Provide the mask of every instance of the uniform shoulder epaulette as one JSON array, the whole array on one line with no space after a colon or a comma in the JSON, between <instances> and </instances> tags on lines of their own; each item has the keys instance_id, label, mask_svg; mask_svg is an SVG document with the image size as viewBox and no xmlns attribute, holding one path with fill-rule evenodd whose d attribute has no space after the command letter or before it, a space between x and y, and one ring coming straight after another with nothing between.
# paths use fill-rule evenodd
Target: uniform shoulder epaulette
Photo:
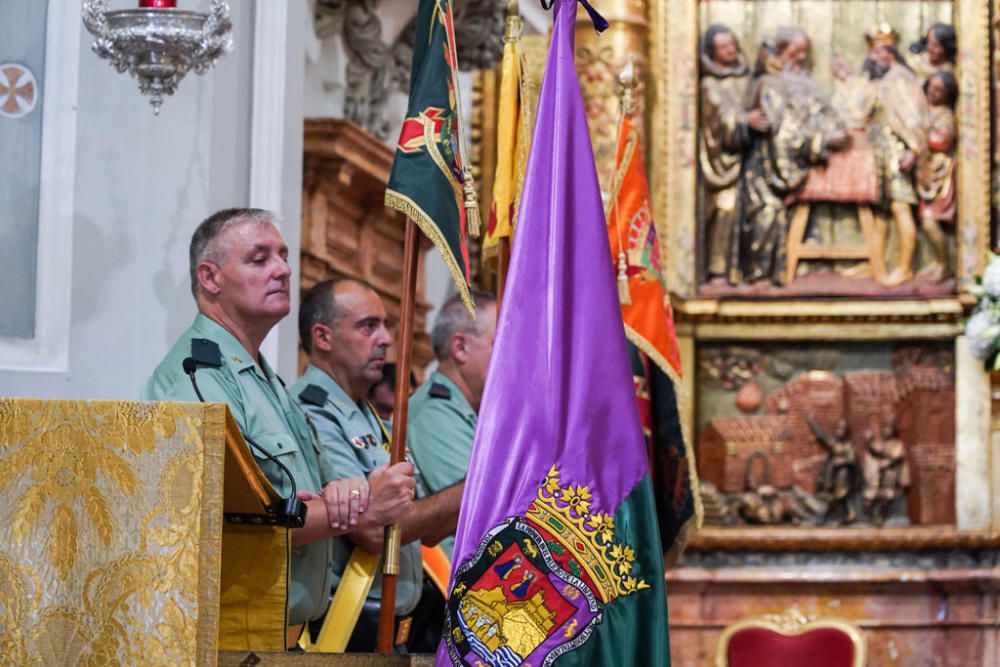
<instances>
[{"instance_id":1,"label":"uniform shoulder epaulette","mask_svg":"<svg viewBox=\"0 0 1000 667\"><path fill-rule=\"evenodd\" d=\"M313 384L309 384L300 392L299 397L303 402L322 407L326 402L328 396L328 392L317 385Z\"/></svg>"},{"instance_id":2,"label":"uniform shoulder epaulette","mask_svg":"<svg viewBox=\"0 0 1000 667\"><path fill-rule=\"evenodd\" d=\"M451 390L446 385L439 383L434 383L430 386L429 395L434 398L447 399L451 399Z\"/></svg>"},{"instance_id":3,"label":"uniform shoulder epaulette","mask_svg":"<svg viewBox=\"0 0 1000 667\"><path fill-rule=\"evenodd\" d=\"M209 366L218 368L223 365L221 352L218 344L212 340L197 338L191 339L191 358L199 365Z\"/></svg>"}]
</instances>

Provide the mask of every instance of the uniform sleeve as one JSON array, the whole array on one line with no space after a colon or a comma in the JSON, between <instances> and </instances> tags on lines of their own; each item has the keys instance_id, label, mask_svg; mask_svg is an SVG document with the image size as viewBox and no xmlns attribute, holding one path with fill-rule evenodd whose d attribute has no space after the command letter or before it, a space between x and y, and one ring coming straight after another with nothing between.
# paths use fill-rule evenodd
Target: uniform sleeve
<instances>
[{"instance_id":1,"label":"uniform sleeve","mask_svg":"<svg viewBox=\"0 0 1000 667\"><path fill-rule=\"evenodd\" d=\"M335 418L326 410L317 406L308 405L304 407L316 431L320 452L319 458L321 475L324 485L330 480L362 477L366 477L366 473L346 436Z\"/></svg>"},{"instance_id":2,"label":"uniform sleeve","mask_svg":"<svg viewBox=\"0 0 1000 667\"><path fill-rule=\"evenodd\" d=\"M433 400L411 415L408 424L408 445L430 492L435 493L462 480L466 477L472 442L475 433L474 428L461 414L445 401Z\"/></svg>"},{"instance_id":3,"label":"uniform sleeve","mask_svg":"<svg viewBox=\"0 0 1000 667\"><path fill-rule=\"evenodd\" d=\"M325 487L328 482L339 479L336 466L324 447L320 443L319 435L315 425L313 416L303 406L303 411L308 415L306 419L311 437L312 444L315 449L318 465L321 485Z\"/></svg>"}]
</instances>

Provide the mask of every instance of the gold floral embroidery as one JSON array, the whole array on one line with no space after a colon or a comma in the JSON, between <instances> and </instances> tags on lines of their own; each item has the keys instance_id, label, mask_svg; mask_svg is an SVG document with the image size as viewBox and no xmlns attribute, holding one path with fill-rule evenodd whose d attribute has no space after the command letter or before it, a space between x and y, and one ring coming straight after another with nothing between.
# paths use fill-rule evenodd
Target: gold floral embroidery
<instances>
[{"instance_id":1,"label":"gold floral embroidery","mask_svg":"<svg viewBox=\"0 0 1000 667\"><path fill-rule=\"evenodd\" d=\"M0 399L0 507L15 508L0 526L0 663L25 665L193 664L209 660L216 652L219 595L221 494L204 500L201 489L221 486L223 458L220 451L208 453L202 433L210 425L220 445L224 413L218 406L129 402L95 402Z\"/></svg>"}]
</instances>

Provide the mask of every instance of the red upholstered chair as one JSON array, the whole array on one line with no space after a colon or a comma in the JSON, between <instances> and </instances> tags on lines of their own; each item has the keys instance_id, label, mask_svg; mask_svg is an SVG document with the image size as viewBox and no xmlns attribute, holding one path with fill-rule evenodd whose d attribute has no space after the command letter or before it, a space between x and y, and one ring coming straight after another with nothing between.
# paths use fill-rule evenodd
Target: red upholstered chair
<instances>
[{"instance_id":1,"label":"red upholstered chair","mask_svg":"<svg viewBox=\"0 0 1000 667\"><path fill-rule=\"evenodd\" d=\"M716 657L716 667L865 667L868 645L860 629L846 621L835 619L813 619L805 617L798 610L794 609L781 616L765 616L742 620L726 628L719 641Z\"/></svg>"}]
</instances>

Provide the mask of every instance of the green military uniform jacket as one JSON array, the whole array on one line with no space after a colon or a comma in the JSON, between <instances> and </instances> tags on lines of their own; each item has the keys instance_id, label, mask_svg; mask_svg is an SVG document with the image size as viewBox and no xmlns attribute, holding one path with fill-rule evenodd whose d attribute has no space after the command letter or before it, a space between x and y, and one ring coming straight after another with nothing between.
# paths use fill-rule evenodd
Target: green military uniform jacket
<instances>
[{"instance_id":1,"label":"green military uniform jacket","mask_svg":"<svg viewBox=\"0 0 1000 667\"><path fill-rule=\"evenodd\" d=\"M323 370L310 364L300 379L293 385L291 393L309 415L316 429L321 448L334 464L340 478L367 476L377 467L388 464L390 458L380 423L366 401L360 406ZM402 545L400 552L400 570L397 580L396 613L401 616L411 613L419 601L422 585L422 559L419 540ZM333 586L337 586L355 545L346 537L335 538L332 576ZM368 597L374 601L381 600L381 571L378 572Z\"/></svg>"},{"instance_id":2,"label":"green military uniform jacket","mask_svg":"<svg viewBox=\"0 0 1000 667\"><path fill-rule=\"evenodd\" d=\"M199 389L207 402L227 404L242 432L284 464L294 477L298 490L321 492L324 484L337 477L330 460L321 453L305 415L290 397L282 382L262 358L259 366L238 340L219 324L200 313L156 369L143 390L143 399L198 402L198 398L182 365L184 359L192 355L199 363L196 376ZM326 539L292 548L288 612L288 623L294 625L322 616L328 604L333 553L333 539ZM272 462L263 457L251 447L259 465L277 492L286 498L291 492L291 486L285 474ZM200 347L192 354L192 339L203 339L216 344L219 348L213 359L213 346Z\"/></svg>"},{"instance_id":3,"label":"green military uniform jacket","mask_svg":"<svg viewBox=\"0 0 1000 667\"><path fill-rule=\"evenodd\" d=\"M420 473L422 488L428 494L436 493L463 480L466 477L478 416L456 385L443 374L435 372L410 398L407 434L407 445ZM450 536L441 541L441 546L451 558L455 536Z\"/></svg>"}]
</instances>

